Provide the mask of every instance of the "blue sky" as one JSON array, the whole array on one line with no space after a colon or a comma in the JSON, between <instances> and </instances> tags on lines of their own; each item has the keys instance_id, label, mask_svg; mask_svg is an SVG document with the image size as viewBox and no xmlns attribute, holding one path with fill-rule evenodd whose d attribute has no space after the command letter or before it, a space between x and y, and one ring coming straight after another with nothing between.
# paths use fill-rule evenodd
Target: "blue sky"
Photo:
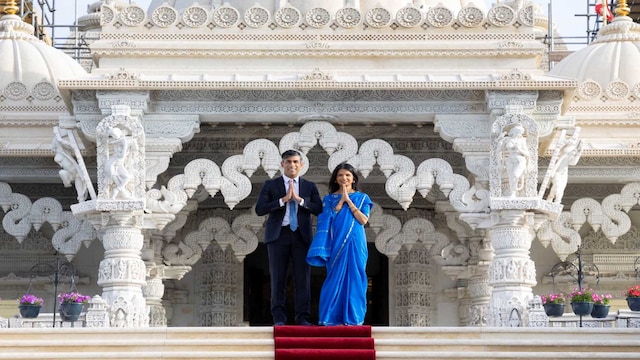
<instances>
[{"instance_id":1,"label":"blue sky","mask_svg":"<svg viewBox=\"0 0 640 360\"><path fill-rule=\"evenodd\" d=\"M539 5L544 13L547 13L548 6L550 1L552 2L554 22L562 37L585 37L587 28L587 18L574 16L577 14L587 14L589 0L532 0ZM73 24L76 17L86 14L87 5L96 2L96 0L65 0L57 2L56 21L59 24ZM147 9L152 0L128 1L131 3L135 3ZM477 0L483 1L488 5L498 2L505 2L505 0ZM458 0L440 0L444 3ZM202 4L208 1L200 0ZM55 30L57 32L63 30ZM592 8L591 13L594 12Z\"/></svg>"}]
</instances>

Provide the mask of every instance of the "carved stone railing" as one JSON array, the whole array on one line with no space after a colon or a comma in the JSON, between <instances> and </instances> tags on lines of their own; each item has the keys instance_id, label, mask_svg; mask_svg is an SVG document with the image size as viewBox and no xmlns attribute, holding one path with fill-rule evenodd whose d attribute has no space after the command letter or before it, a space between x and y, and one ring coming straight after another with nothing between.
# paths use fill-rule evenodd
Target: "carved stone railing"
<instances>
[{"instance_id":1,"label":"carved stone railing","mask_svg":"<svg viewBox=\"0 0 640 360\"><path fill-rule=\"evenodd\" d=\"M0 317L0 328L51 328L88 327L110 327L109 316L106 306L106 302L99 296L95 295L90 301L85 312L81 313L77 321L62 321L60 314L48 313L41 313L35 318L23 318L18 316L7 319Z\"/></svg>"}]
</instances>

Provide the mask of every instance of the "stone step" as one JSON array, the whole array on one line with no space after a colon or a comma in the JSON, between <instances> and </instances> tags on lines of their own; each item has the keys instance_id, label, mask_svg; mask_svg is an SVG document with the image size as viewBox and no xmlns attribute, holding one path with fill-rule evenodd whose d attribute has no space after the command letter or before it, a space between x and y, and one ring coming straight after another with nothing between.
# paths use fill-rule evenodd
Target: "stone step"
<instances>
[{"instance_id":1,"label":"stone step","mask_svg":"<svg viewBox=\"0 0 640 360\"><path fill-rule=\"evenodd\" d=\"M194 327L190 328L60 328L0 329L0 359L217 359L234 359L253 360L274 358L273 327L248 327L208 328ZM377 360L423 359L530 359L553 358L627 359L637 358L640 348L637 331L633 329L604 328L421 328L373 327L372 333L375 340L376 356Z\"/></svg>"}]
</instances>

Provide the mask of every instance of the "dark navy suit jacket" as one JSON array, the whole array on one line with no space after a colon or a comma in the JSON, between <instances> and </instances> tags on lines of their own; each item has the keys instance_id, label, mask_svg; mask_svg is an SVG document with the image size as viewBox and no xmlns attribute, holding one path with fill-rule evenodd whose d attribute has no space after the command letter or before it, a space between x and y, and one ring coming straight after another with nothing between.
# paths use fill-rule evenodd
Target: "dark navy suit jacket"
<instances>
[{"instance_id":1,"label":"dark navy suit jacket","mask_svg":"<svg viewBox=\"0 0 640 360\"><path fill-rule=\"evenodd\" d=\"M256 205L256 215L261 216L269 214L266 223L264 243L267 244L277 240L280 235L283 220L286 210L286 206L280 206L279 199L285 196L286 192L283 176L280 176L274 179L267 180L260 191ZM299 182L298 186L299 190L298 195L304 199L304 204L298 207L298 224L300 233L302 238L305 243L310 244L313 237L312 233L311 214L318 215L322 212L322 201L315 183L307 181L298 176Z\"/></svg>"}]
</instances>

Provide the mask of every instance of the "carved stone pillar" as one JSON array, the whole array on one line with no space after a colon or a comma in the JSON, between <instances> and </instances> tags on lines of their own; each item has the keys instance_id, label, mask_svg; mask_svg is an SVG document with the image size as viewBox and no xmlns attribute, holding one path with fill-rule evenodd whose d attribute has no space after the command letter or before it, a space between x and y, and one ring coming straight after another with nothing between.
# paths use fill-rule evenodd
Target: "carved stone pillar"
<instances>
[{"instance_id":1,"label":"carved stone pillar","mask_svg":"<svg viewBox=\"0 0 640 360\"><path fill-rule=\"evenodd\" d=\"M532 287L536 285L535 265L531 259L529 252L533 238L533 213L520 210L504 210L499 213L498 222L487 231L495 252L495 256L489 268L489 284L494 288L489 305L488 326L521 326L529 300L532 298Z\"/></svg>"},{"instance_id":2,"label":"carved stone pillar","mask_svg":"<svg viewBox=\"0 0 640 360\"><path fill-rule=\"evenodd\" d=\"M429 252L422 243L411 246L406 246L402 248L392 264L394 268L395 278L395 286L394 290L395 298L394 305L395 311L395 326L430 326L432 322L430 309L432 302L431 295L429 291L430 283L431 265Z\"/></svg>"},{"instance_id":3,"label":"carved stone pillar","mask_svg":"<svg viewBox=\"0 0 640 360\"><path fill-rule=\"evenodd\" d=\"M200 287L199 294L200 326L239 326L243 320L243 296L244 292L243 263L237 259L233 251L229 246L225 251L214 241L203 254L198 273Z\"/></svg>"},{"instance_id":4,"label":"carved stone pillar","mask_svg":"<svg viewBox=\"0 0 640 360\"><path fill-rule=\"evenodd\" d=\"M469 294L471 298L471 312L473 316L474 322L468 324L468 326L483 326L487 325L487 318L486 316L490 298L492 293L492 288L489 284L489 266L493 258L494 254L490 241L486 237L478 235L470 238L472 252L472 257L469 262L469 268L471 276L468 282Z\"/></svg>"},{"instance_id":5,"label":"carved stone pillar","mask_svg":"<svg viewBox=\"0 0 640 360\"><path fill-rule=\"evenodd\" d=\"M102 297L108 306L111 327L148 327L148 311L142 291L145 281L145 265L141 257L141 250L144 242L142 233L145 203L144 131L139 118L132 116L128 106L113 106L112 114L104 118L96 127L97 160L98 170L98 190L97 199L76 204L71 207L74 214L79 217L85 217L99 231L105 251L104 259L100 262L97 284L103 287Z\"/></svg>"},{"instance_id":6,"label":"carved stone pillar","mask_svg":"<svg viewBox=\"0 0 640 360\"><path fill-rule=\"evenodd\" d=\"M146 285L143 292L149 312L150 316L149 326L154 327L163 327L167 326L166 312L162 302L162 297L164 293L164 285L162 279L157 277L147 278Z\"/></svg>"},{"instance_id":7,"label":"carved stone pillar","mask_svg":"<svg viewBox=\"0 0 640 360\"><path fill-rule=\"evenodd\" d=\"M141 229L130 223L121 224L117 222L131 215L127 213L118 214L114 212L109 218L115 220L101 229L103 244L105 251L105 257L100 263L97 284L103 287L102 297L110 306L110 321L112 327L148 327L148 312L142 290L145 283L145 266L140 257L143 241Z\"/></svg>"}]
</instances>

